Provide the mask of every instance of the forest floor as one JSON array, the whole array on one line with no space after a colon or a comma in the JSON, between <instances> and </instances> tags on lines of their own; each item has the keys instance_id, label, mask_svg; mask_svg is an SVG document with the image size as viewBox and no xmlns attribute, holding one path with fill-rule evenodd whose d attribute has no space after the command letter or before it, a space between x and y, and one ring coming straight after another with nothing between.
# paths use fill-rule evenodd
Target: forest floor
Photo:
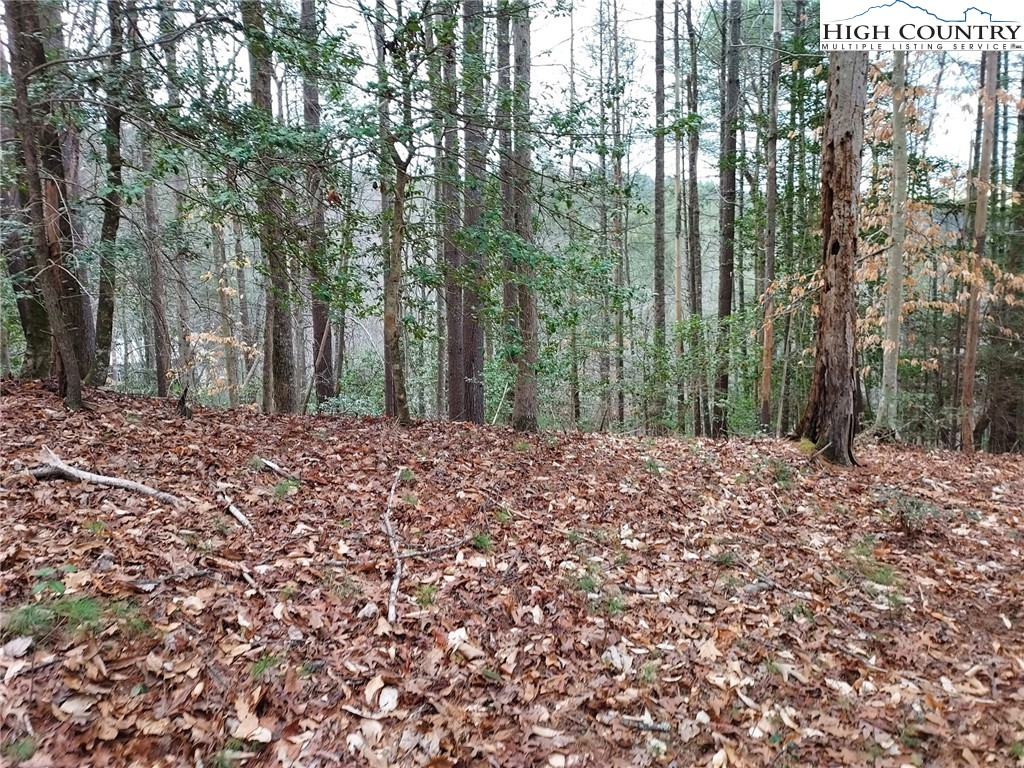
<instances>
[{"instance_id":1,"label":"forest floor","mask_svg":"<svg viewBox=\"0 0 1024 768\"><path fill-rule=\"evenodd\" d=\"M502 428L427 422L403 430L383 418L275 417L198 408L193 419L180 419L172 402L92 391L86 412L70 413L40 385L2 382L0 408L0 763L27 766L604 766L1024 765L1024 459L857 444L858 468L824 466L791 441L640 438L552 432L527 438ZM73 467L148 484L185 500L177 506L131 491L31 476L45 445ZM252 523L247 529L228 510L229 503Z\"/></svg>"}]
</instances>

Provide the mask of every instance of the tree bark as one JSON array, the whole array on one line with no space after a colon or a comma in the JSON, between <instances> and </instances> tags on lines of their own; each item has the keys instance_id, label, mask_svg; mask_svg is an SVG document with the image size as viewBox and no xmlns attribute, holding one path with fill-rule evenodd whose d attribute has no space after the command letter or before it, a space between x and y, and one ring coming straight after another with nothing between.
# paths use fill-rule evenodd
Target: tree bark
<instances>
[{"instance_id":1,"label":"tree bark","mask_svg":"<svg viewBox=\"0 0 1024 768\"><path fill-rule=\"evenodd\" d=\"M465 126L464 242L479 242L482 236L484 193L487 172L486 165L487 144L484 129L486 121L484 86L486 62L484 56L484 0L463 0L464 51L463 64ZM482 424L485 416L483 379L484 347L482 316L484 308L484 265L482 248L468 247L464 255L464 268L463 353L466 420Z\"/></svg>"},{"instance_id":2,"label":"tree bark","mask_svg":"<svg viewBox=\"0 0 1024 768\"><path fill-rule=\"evenodd\" d=\"M662 434L665 430L665 414L668 355L666 343L667 334L665 285L666 277L665 253L666 249L665 230L665 59L665 31L664 0L655 0L655 79L654 174L653 299L654 327L653 331L654 375L651 387L647 429L652 434Z\"/></svg>"},{"instance_id":3,"label":"tree bark","mask_svg":"<svg viewBox=\"0 0 1024 768\"><path fill-rule=\"evenodd\" d=\"M5 256L7 270L15 296L20 325L26 344L19 377L40 380L48 375L53 361L50 332L45 303L39 282L34 277L34 270L30 268L32 245L25 238L25 234L31 232L31 223L28 219L23 192L25 184L23 179L24 171L17 159L21 154L14 126L17 119L12 103L8 102L0 108L0 146L7 147L9 160L14 167L10 168L10 183L0 188L0 218L5 224L0 245ZM10 76L5 49L0 49L0 78L5 79Z\"/></svg>"},{"instance_id":4,"label":"tree bark","mask_svg":"<svg viewBox=\"0 0 1024 768\"><path fill-rule=\"evenodd\" d=\"M897 50L894 54L893 87L893 157L892 176L891 241L887 263L885 313L885 338L883 342L883 367L881 391L875 426L876 431L889 438L897 438L898 384L898 369L904 273L904 256L906 229L905 213L908 169L906 104L906 52Z\"/></svg>"},{"instance_id":5,"label":"tree bark","mask_svg":"<svg viewBox=\"0 0 1024 768\"><path fill-rule=\"evenodd\" d=\"M515 227L519 238L528 251L533 244L532 200L531 69L531 25L530 8L524 2L513 16L514 73L515 77L513 108L514 151L517 174L515 189ZM529 258L519 263L518 298L519 331L521 350L518 358L512 412L512 425L515 430L523 432L536 432L538 428L538 400L536 372L538 357L538 313L535 290L535 270Z\"/></svg>"},{"instance_id":6,"label":"tree bark","mask_svg":"<svg viewBox=\"0 0 1024 768\"><path fill-rule=\"evenodd\" d=\"M823 456L834 463L844 465L856 464L853 454L853 440L856 430L855 392L857 385L855 366L856 317L854 273L858 249L858 211L867 83L868 53L859 52L830 54L825 120L822 141L822 184L821 223L823 236L822 277L814 370L808 404L797 430L798 435L814 442Z\"/></svg>"},{"instance_id":7,"label":"tree bark","mask_svg":"<svg viewBox=\"0 0 1024 768\"><path fill-rule=\"evenodd\" d=\"M92 386L104 384L109 372L115 302L117 267L117 238L121 217L122 157L121 153L122 93L124 73L122 69L123 33L123 8L120 0L108 0L107 4L110 29L110 57L107 71L104 142L107 167L106 180L107 190L103 198L103 215L100 233L99 254L100 258L96 324L96 351L86 383Z\"/></svg>"},{"instance_id":8,"label":"tree bark","mask_svg":"<svg viewBox=\"0 0 1024 768\"><path fill-rule=\"evenodd\" d=\"M970 262L969 291L967 318L967 328L963 366L963 386L961 392L961 449L970 454L975 448L975 395L976 373L981 320L981 288L984 282L981 263L985 256L990 182L993 148L995 113L997 108L996 97L998 53L985 50L982 54L982 64L985 80L984 90L982 95L983 127L977 183L977 200L974 219L974 255Z\"/></svg>"},{"instance_id":9,"label":"tree bark","mask_svg":"<svg viewBox=\"0 0 1024 768\"><path fill-rule=\"evenodd\" d=\"M296 408L293 337L290 304L291 294L286 253L282 228L286 219L279 186L265 176L255 181L258 191L257 208L260 219L260 245L267 269L266 314L270 333L269 358L264 361L265 374L269 370L272 380L272 398L266 398L274 413L292 413ZM264 20L262 0L243 0L241 6L250 60L251 104L261 115L268 130L273 120L273 107L271 90L272 54ZM274 161L271 150L263 147L260 172L267 174Z\"/></svg>"},{"instance_id":10,"label":"tree bark","mask_svg":"<svg viewBox=\"0 0 1024 768\"><path fill-rule=\"evenodd\" d=\"M29 90L30 72L45 66L47 59L40 22L35 3L18 0L5 0L5 13L11 56L11 69L17 132L20 136L22 161L28 194L29 219L32 225L33 253L40 280L50 326L58 351L59 385L68 407L75 410L82 408L82 370L87 369L88 361L80 358L68 317L62 304L60 273L67 270L67 254L71 247L71 222L68 212L60 138L49 116L51 111L47 100L31 102Z\"/></svg>"},{"instance_id":11,"label":"tree bark","mask_svg":"<svg viewBox=\"0 0 1024 768\"><path fill-rule=\"evenodd\" d=\"M446 0L442 11L447 24L438 31L442 62L442 68L438 107L443 125L441 196L440 202L443 210L443 261L445 273L445 315L447 346L447 392L448 418L453 421L466 420L466 398L463 332L463 293L461 283L462 254L457 239L462 217L458 190L460 179L458 131L455 118L458 112L457 91L457 62L454 25L455 5L453 0Z\"/></svg>"},{"instance_id":12,"label":"tree bark","mask_svg":"<svg viewBox=\"0 0 1024 768\"><path fill-rule=\"evenodd\" d=\"M698 182L699 126L695 123L699 117L698 106L698 44L697 33L692 18L692 1L686 0L686 26L689 45L689 73L687 79L687 102L688 114L693 122L688 126L687 141L687 256L690 310L692 332L689 338L689 349L696 349L699 342L699 324L703 317L701 240L700 235L700 212ZM704 397L705 389L703 376L694 371L693 382L693 405L694 433L698 436L704 433Z\"/></svg>"},{"instance_id":13,"label":"tree bark","mask_svg":"<svg viewBox=\"0 0 1024 768\"><path fill-rule=\"evenodd\" d=\"M715 382L715 400L713 410L712 437L724 438L728 436L728 399L729 395L730 319L732 308L734 275L737 184L737 133L740 116L739 103L740 0L727 0L728 10L726 25L728 30L728 43L724 51L725 89L722 150L720 156L720 185L721 189L720 228L721 241L719 267L718 314L719 325L718 358Z\"/></svg>"},{"instance_id":14,"label":"tree bark","mask_svg":"<svg viewBox=\"0 0 1024 768\"><path fill-rule=\"evenodd\" d=\"M318 161L309 165L306 176L306 196L310 211L310 221L307 236L307 252L310 258L311 282L311 320L312 324L314 389L318 406L333 397L336 390L333 354L333 342L329 317L328 284L331 265L327 263L323 179L323 169ZM318 51L317 13L316 0L301 0L301 25L303 37L313 54L313 73L304 72L302 85L305 128L312 134L318 134L321 126L320 94L316 78L321 64Z\"/></svg>"},{"instance_id":15,"label":"tree bark","mask_svg":"<svg viewBox=\"0 0 1024 768\"><path fill-rule=\"evenodd\" d=\"M764 321L759 404L759 425L766 434L772 430L772 372L774 356L774 295L775 261L777 242L778 174L778 95L782 61L781 40L782 12L782 0L774 0L772 51L772 61L769 78L769 110L765 153L767 168L765 207L766 211L764 253Z\"/></svg>"}]
</instances>

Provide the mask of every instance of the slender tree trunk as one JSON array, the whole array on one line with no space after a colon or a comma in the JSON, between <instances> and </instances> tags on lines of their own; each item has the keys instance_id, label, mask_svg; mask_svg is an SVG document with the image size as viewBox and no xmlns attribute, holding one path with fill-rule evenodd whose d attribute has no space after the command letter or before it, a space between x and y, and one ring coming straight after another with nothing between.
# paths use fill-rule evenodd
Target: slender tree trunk
<instances>
[{"instance_id":1,"label":"slender tree trunk","mask_svg":"<svg viewBox=\"0 0 1024 768\"><path fill-rule=\"evenodd\" d=\"M763 432L770 432L772 424L771 396L772 392L772 373L774 354L774 299L775 261L777 242L778 174L778 95L781 73L782 55L781 46L782 0L774 0L772 51L772 61L769 78L769 109L766 146L767 177L766 182L766 210L764 256L764 322L759 405L759 422Z\"/></svg>"},{"instance_id":2,"label":"slender tree trunk","mask_svg":"<svg viewBox=\"0 0 1024 768\"><path fill-rule=\"evenodd\" d=\"M998 52L984 51L982 55L985 84L982 100L984 118L977 186L977 200L974 219L974 257L971 262L966 335L963 366L963 386L961 394L961 447L964 452L971 453L975 447L975 384L981 320L981 288L984 282L981 264L986 254L986 243L989 191L993 148L995 112L997 108L996 96Z\"/></svg>"},{"instance_id":3,"label":"slender tree trunk","mask_svg":"<svg viewBox=\"0 0 1024 768\"><path fill-rule=\"evenodd\" d=\"M480 237L479 230L483 223L484 189L486 182L486 163L487 145L484 126L486 122L484 84L486 62L484 56L484 0L463 0L464 56L463 61L465 140L464 227L467 241L474 242ZM484 306L484 264L481 249L470 248L465 251L465 274L463 324L465 407L467 420L479 423L484 421L484 402L483 379L484 345L482 318Z\"/></svg>"},{"instance_id":4,"label":"slender tree trunk","mask_svg":"<svg viewBox=\"0 0 1024 768\"><path fill-rule=\"evenodd\" d=\"M906 101L906 52L897 50L894 55L893 87L893 141L891 242L887 264L885 316L885 339L883 343L883 363L882 384L875 426L879 433L894 439L897 435L897 376L900 347L900 334L904 272L904 255L906 228L905 213L908 171Z\"/></svg>"},{"instance_id":5,"label":"slender tree trunk","mask_svg":"<svg viewBox=\"0 0 1024 768\"><path fill-rule=\"evenodd\" d=\"M260 246L267 270L266 323L270 335L267 346L271 355L264 360L264 376L270 373L272 397L264 400L273 412L290 413L296 410L293 333L290 305L291 294L287 258L282 228L286 220L280 189L273 181L264 178L257 181L258 193L257 208L260 218ZM272 54L264 20L262 0L242 0L241 9L249 50L252 106L263 116L266 127L273 123L273 107L271 90ZM262 172L268 172L274 161L270 149L263 149Z\"/></svg>"},{"instance_id":6,"label":"slender tree trunk","mask_svg":"<svg viewBox=\"0 0 1024 768\"><path fill-rule=\"evenodd\" d=\"M125 74L122 70L123 32L123 8L120 0L107 0L111 52L107 72L107 102L104 107L105 123L104 141L107 167L106 182L107 190L103 198L103 215L100 233L100 261L96 324L96 352L86 383L92 387L105 383L109 372L115 302L117 265L116 260L117 237L121 218L121 196L122 174L121 133L122 111L120 105Z\"/></svg>"},{"instance_id":7,"label":"slender tree trunk","mask_svg":"<svg viewBox=\"0 0 1024 768\"><path fill-rule=\"evenodd\" d=\"M522 4L513 16L514 72L515 78L513 108L514 156L517 173L515 192L515 227L521 241L528 248L533 245L532 196L531 75L531 22L529 5ZM538 356L538 313L535 290L535 271L529 260L519 263L518 302L519 331L521 351L518 356L511 424L516 431L535 432L539 429L538 418L537 368Z\"/></svg>"},{"instance_id":8,"label":"slender tree trunk","mask_svg":"<svg viewBox=\"0 0 1024 768\"><path fill-rule=\"evenodd\" d=\"M727 0L728 4L728 44L725 52L725 98L723 118L723 140L720 161L721 210L720 217L721 242L719 268L718 316L719 351L715 384L715 399L713 413L712 436L722 438L728 436L727 410L729 393L730 333L730 318L732 311L735 251L737 182L737 134L739 119L739 56L740 34L740 0Z\"/></svg>"},{"instance_id":9,"label":"slender tree trunk","mask_svg":"<svg viewBox=\"0 0 1024 768\"><path fill-rule=\"evenodd\" d=\"M226 248L224 226L221 222L211 223L212 255L214 272L217 282L217 293L219 316L219 331L224 349L225 376L229 407L233 409L240 406L239 390L238 353L233 327L233 309L231 300L230 277L226 261Z\"/></svg>"},{"instance_id":10,"label":"slender tree trunk","mask_svg":"<svg viewBox=\"0 0 1024 768\"><path fill-rule=\"evenodd\" d=\"M692 333L689 339L690 350L696 350L700 341L700 330L703 313L702 265L700 231L700 206L698 184L699 129L696 123L698 116L698 46L697 33L692 18L692 1L686 0L686 26L689 45L689 74L687 80L687 106L689 115L693 123L688 127L687 142L687 161L688 171L687 180L688 198L687 221L687 250L690 308ZM699 436L704 433L704 378L701 371L693 371L693 403L694 433Z\"/></svg>"},{"instance_id":11,"label":"slender tree trunk","mask_svg":"<svg viewBox=\"0 0 1024 768\"><path fill-rule=\"evenodd\" d=\"M665 430L665 409L668 359L666 334L665 259L665 137L664 133L665 97L665 33L664 0L655 0L655 116L654 139L655 143L654 174L654 243L653 291L654 313L653 346L654 350L654 374L650 399L651 405L647 427L649 432L661 435Z\"/></svg>"},{"instance_id":12,"label":"slender tree trunk","mask_svg":"<svg viewBox=\"0 0 1024 768\"><path fill-rule=\"evenodd\" d=\"M10 183L0 188L0 219L6 224L0 244L15 297L20 324L26 344L19 376L23 378L42 379L48 375L53 361L50 329L40 283L35 277L35 269L31 268L32 246L22 235L22 231L31 231L31 223L26 215L26 208L23 191L26 185L23 179L24 172L19 159L21 153L14 127L17 120L13 105L9 102L0 107L0 146L8 148L7 160L17 168L10 168ZM0 79L6 80L10 75L6 57L6 49L0 49Z\"/></svg>"},{"instance_id":13,"label":"slender tree trunk","mask_svg":"<svg viewBox=\"0 0 1024 768\"><path fill-rule=\"evenodd\" d=\"M446 25L439 33L439 42L442 61L442 76L439 109L444 129L442 153L441 202L444 217L443 230L443 260L445 271L445 294L447 353L447 384L448 418L454 422L467 419L465 398L466 394L463 334L463 293L461 283L462 252L456 240L462 217L458 190L460 178L458 129L455 120L458 113L457 89L457 63L454 22L456 10L454 0L445 0L441 17L446 20Z\"/></svg>"},{"instance_id":14,"label":"slender tree trunk","mask_svg":"<svg viewBox=\"0 0 1024 768\"><path fill-rule=\"evenodd\" d=\"M854 275L858 249L858 213L867 83L868 53L831 53L822 146L822 218L823 268L814 370L808 404L797 430L799 435L813 441L827 460L844 465L856 464L852 448L856 427L855 391L857 386L855 364L856 314Z\"/></svg>"},{"instance_id":15,"label":"slender tree trunk","mask_svg":"<svg viewBox=\"0 0 1024 768\"><path fill-rule=\"evenodd\" d=\"M11 69L17 132L21 141L22 162L28 195L29 217L32 225L33 253L39 275L50 327L57 347L61 389L67 406L75 410L82 408L82 371L88 361L80 360L74 337L61 303L61 286L58 274L64 270L71 241L71 223L67 212L60 139L49 117L50 111L48 101L30 101L29 84L32 71L45 66L47 55L42 40L42 31L34 3L6 0L5 13L11 56Z\"/></svg>"},{"instance_id":16,"label":"slender tree trunk","mask_svg":"<svg viewBox=\"0 0 1024 768\"><path fill-rule=\"evenodd\" d=\"M311 320L312 324L314 389L318 405L333 397L337 387L333 365L333 342L329 316L328 289L331 266L327 261L323 180L323 170L317 162L308 167L306 178L306 192L310 213L310 224L307 236L307 252L310 259L311 279ZM319 134L321 122L320 97L316 76L307 72L303 78L304 125L311 134ZM301 25L304 38L313 50L317 51L318 37L316 0L302 0L301 13ZM314 62L317 75L321 64L318 53Z\"/></svg>"},{"instance_id":17,"label":"slender tree trunk","mask_svg":"<svg viewBox=\"0 0 1024 768\"><path fill-rule=\"evenodd\" d=\"M682 133L677 122L685 119L682 98L682 84L684 76L682 69L680 38L680 0L674 0L673 29L674 112L677 124L673 134L674 164L674 254L675 326L673 335L676 364L676 385L677 391L676 426L679 431L685 430L685 386L683 374L683 339L684 293L683 281L685 250L683 175L683 156Z\"/></svg>"}]
</instances>

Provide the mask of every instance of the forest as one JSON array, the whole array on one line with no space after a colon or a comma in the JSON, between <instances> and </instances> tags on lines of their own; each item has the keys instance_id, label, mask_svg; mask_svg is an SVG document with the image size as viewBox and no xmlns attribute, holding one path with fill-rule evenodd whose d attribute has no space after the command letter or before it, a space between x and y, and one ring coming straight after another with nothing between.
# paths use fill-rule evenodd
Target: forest
<instances>
[{"instance_id":1,"label":"forest","mask_svg":"<svg viewBox=\"0 0 1024 768\"><path fill-rule=\"evenodd\" d=\"M816 6L803 2L657 2L640 12L610 0L587 3L343 3L280 2L12 3L5 9L2 164L4 277L0 285L0 372L25 378L56 377L74 403L79 383L233 408L253 404L268 413L342 413L509 424L517 427L699 435L807 434L823 276L823 140L830 61L817 47ZM948 449L1018 451L1024 410L1019 196L1024 180L1020 58L1008 53L880 52L866 65L863 142L856 185L859 246L851 255L855 347L852 353L855 428Z\"/></svg>"},{"instance_id":2,"label":"forest","mask_svg":"<svg viewBox=\"0 0 1024 768\"><path fill-rule=\"evenodd\" d=\"M1024 266L1024 56L1001 51L820 51L817 5L803 0L153 0L2 0L0 55L0 766L224 768L612 766L1024 766L1024 582L1020 577L1024 487Z\"/></svg>"}]
</instances>

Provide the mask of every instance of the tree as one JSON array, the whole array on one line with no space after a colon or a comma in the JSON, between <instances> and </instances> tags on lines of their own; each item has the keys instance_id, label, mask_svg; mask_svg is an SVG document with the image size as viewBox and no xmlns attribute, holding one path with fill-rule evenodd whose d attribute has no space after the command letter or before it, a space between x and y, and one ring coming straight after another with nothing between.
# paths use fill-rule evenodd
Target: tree
<instances>
[{"instance_id":1,"label":"tree","mask_svg":"<svg viewBox=\"0 0 1024 768\"><path fill-rule=\"evenodd\" d=\"M759 401L759 423L763 432L771 431L772 417L771 401L774 342L774 290L777 235L778 181L778 141L779 89L782 60L781 39L782 17L782 0L774 0L772 47L772 61L769 78L768 107L769 111L765 149L767 170L765 212L764 271L765 292L764 297L764 320Z\"/></svg>"},{"instance_id":2,"label":"tree","mask_svg":"<svg viewBox=\"0 0 1024 768\"><path fill-rule=\"evenodd\" d=\"M653 266L654 336L653 341L654 367L648 428L652 433L658 434L664 431L664 417L667 377L665 270L665 128L664 124L665 106L665 33L664 0L655 0L655 125L654 130L655 150L654 173L654 211Z\"/></svg>"},{"instance_id":3,"label":"tree","mask_svg":"<svg viewBox=\"0 0 1024 768\"><path fill-rule=\"evenodd\" d=\"M963 381L960 406L961 416L961 447L964 452L973 452L975 439L975 392L977 361L981 321L981 289L984 283L982 262L986 254L986 241L991 169L993 149L995 113L997 108L996 97L998 53L985 50L982 54L983 90L981 101L983 114L983 128L977 179L977 199L974 218L974 254L970 264L966 338L963 363Z\"/></svg>"},{"instance_id":4,"label":"tree","mask_svg":"<svg viewBox=\"0 0 1024 768\"><path fill-rule=\"evenodd\" d=\"M274 159L269 137L264 135L260 171L261 177L256 180L260 246L267 271L266 310L267 326L270 332L264 346L268 351L264 361L264 388L273 393L269 403L275 413L290 413L296 409L293 339L290 305L290 285L283 227L286 221L280 187L270 176ZM261 128L268 132L273 120L273 108L271 94L271 77L273 69L271 42L266 30L262 0L243 0L241 6L243 23L249 49L251 93L252 106L262 123Z\"/></svg>"},{"instance_id":5,"label":"tree","mask_svg":"<svg viewBox=\"0 0 1024 768\"><path fill-rule=\"evenodd\" d=\"M74 297L67 297L61 275L69 273L68 258L73 242L61 142L54 123L49 99L31 101L30 82L34 74L45 72L48 58L37 3L18 0L5 0L5 14L10 48L14 103L23 172L28 194L27 201L32 234L32 248L51 331L57 348L59 386L69 409L82 408L82 372L89 368L89 354L76 339L74 324L79 316L69 308Z\"/></svg>"},{"instance_id":6,"label":"tree","mask_svg":"<svg viewBox=\"0 0 1024 768\"><path fill-rule=\"evenodd\" d=\"M524 3L517 10L512 19L514 54L513 128L514 134L514 165L517 170L514 195L515 203L514 221L516 233L526 251L518 266L518 326L520 349L518 354L512 413L512 427L518 431L535 433L538 429L537 369L538 355L538 313L534 282L536 274L531 262L532 256L529 252L534 242L532 212L532 140L530 93L531 95L531 19L529 6Z\"/></svg>"},{"instance_id":7,"label":"tree","mask_svg":"<svg viewBox=\"0 0 1024 768\"><path fill-rule=\"evenodd\" d=\"M465 389L465 419L480 424L485 418L483 381L484 343L482 317L485 305L483 248L479 244L483 239L484 194L486 183L487 140L485 133L485 114L484 0L463 0L463 48L465 177L463 190L464 206L464 277L462 322L463 365L462 384Z\"/></svg>"},{"instance_id":8,"label":"tree","mask_svg":"<svg viewBox=\"0 0 1024 768\"><path fill-rule=\"evenodd\" d=\"M320 163L311 163L306 174L306 192L310 213L310 224L307 236L307 249L311 262L311 314L313 341L313 364L314 386L317 402L321 404L336 394L336 383L333 365L332 336L327 292L328 272L324 208L323 169ZM318 134L321 127L321 112L319 86L316 79L321 64L318 51L317 16L316 0L302 0L300 21L303 37L313 58L303 76L303 105L304 125L311 134Z\"/></svg>"},{"instance_id":9,"label":"tree","mask_svg":"<svg viewBox=\"0 0 1024 768\"><path fill-rule=\"evenodd\" d=\"M107 189L103 197L103 218L100 231L100 273L96 317L96 353L85 383L95 386L105 383L109 372L114 313L117 266L116 262L117 236L122 215L121 206L122 169L121 140L122 109L120 104L125 75L122 67L123 35L122 25L124 12L120 0L108 0L107 4L110 29L109 61L106 80L107 102L104 106L105 122L104 140L107 169L106 179Z\"/></svg>"},{"instance_id":10,"label":"tree","mask_svg":"<svg viewBox=\"0 0 1024 768\"><path fill-rule=\"evenodd\" d=\"M728 31L728 40L723 49L725 77L724 108L722 118L722 147L719 161L721 197L720 210L720 246L718 308L719 357L715 382L715 398L713 412L712 437L728 437L729 355L730 317L732 313L736 228L737 188L737 133L740 119L739 104L740 0L724 0L727 4L725 25Z\"/></svg>"},{"instance_id":11,"label":"tree","mask_svg":"<svg viewBox=\"0 0 1024 768\"><path fill-rule=\"evenodd\" d=\"M822 261L815 363L807 406L796 433L813 442L826 459L841 465L856 465L852 448L857 425L855 394L857 383L855 367L856 317L854 273L858 252L858 209L867 86L868 53L830 53L825 118L822 139L821 190Z\"/></svg>"},{"instance_id":12,"label":"tree","mask_svg":"<svg viewBox=\"0 0 1024 768\"><path fill-rule=\"evenodd\" d=\"M887 263L885 313L885 338L883 344L883 366L882 383L875 427L880 434L891 437L897 437L897 373L899 357L904 273L904 256L906 233L905 211L907 200L908 157L907 149L906 80L906 52L897 50L894 55L893 82L893 141L891 241Z\"/></svg>"},{"instance_id":13,"label":"tree","mask_svg":"<svg viewBox=\"0 0 1024 768\"><path fill-rule=\"evenodd\" d=\"M11 180L0 189L0 218L5 224L0 245L5 256L7 271L15 297L20 326L26 342L26 346L19 375L23 378L42 378L48 375L52 363L51 338L45 304L39 280L34 279L35 271L32 265L31 225L26 215L23 185L18 177L23 175L18 159L13 159L14 152L6 152L5 156L10 166L4 169ZM16 148L17 140L14 125L17 119L11 103L3 105L5 113L10 107L11 116L0 112L0 146ZM6 80L10 74L4 49L0 49L0 79Z\"/></svg>"}]
</instances>

